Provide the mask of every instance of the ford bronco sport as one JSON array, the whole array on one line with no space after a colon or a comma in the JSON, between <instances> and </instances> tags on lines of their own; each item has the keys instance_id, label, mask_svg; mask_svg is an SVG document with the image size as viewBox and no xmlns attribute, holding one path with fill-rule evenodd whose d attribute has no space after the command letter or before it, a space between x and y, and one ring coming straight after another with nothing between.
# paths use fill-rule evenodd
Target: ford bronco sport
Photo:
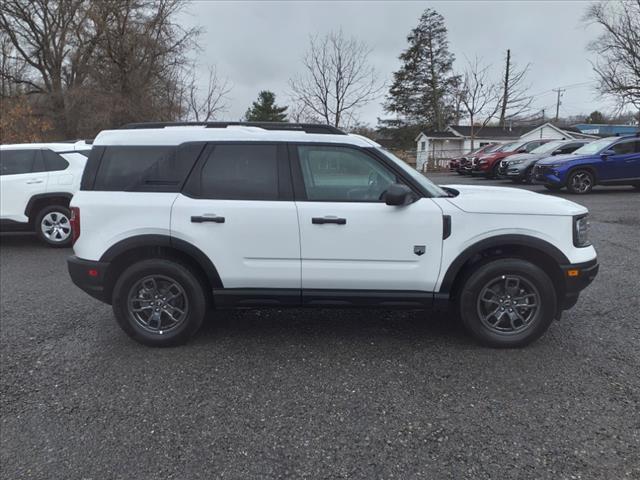
<instances>
[{"instance_id":1,"label":"ford bronco sport","mask_svg":"<svg viewBox=\"0 0 640 480\"><path fill-rule=\"evenodd\" d=\"M116 320L126 333L145 345L166 346L185 342L199 329L207 311L229 308L308 307L452 308L472 335L486 346L521 347L540 337L563 310L572 307L598 270L596 254L588 239L587 209L564 199L511 188L453 186L441 188L371 140L324 125L215 122L195 125L137 124L97 135L80 186L71 203L74 255L67 262L74 283L94 297L112 305Z\"/></svg>"}]
</instances>

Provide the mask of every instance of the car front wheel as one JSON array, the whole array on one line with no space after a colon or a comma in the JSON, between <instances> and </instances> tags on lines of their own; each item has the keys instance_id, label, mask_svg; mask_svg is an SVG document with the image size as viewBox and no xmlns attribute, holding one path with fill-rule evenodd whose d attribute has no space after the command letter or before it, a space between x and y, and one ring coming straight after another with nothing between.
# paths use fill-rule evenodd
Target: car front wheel
<instances>
[{"instance_id":1,"label":"car front wheel","mask_svg":"<svg viewBox=\"0 0 640 480\"><path fill-rule=\"evenodd\" d=\"M567 188L571 193L578 194L585 194L590 192L593 188L595 184L595 180L593 174L587 170L583 170L579 169L572 172L569 176L567 183Z\"/></svg>"},{"instance_id":2,"label":"car front wheel","mask_svg":"<svg viewBox=\"0 0 640 480\"><path fill-rule=\"evenodd\" d=\"M555 315L556 307L556 294L551 280L543 270L528 261L515 258L506 258L489 262L476 269L467 279L461 289L459 297L459 312L466 329L481 343L488 346L500 348L522 347L536 340L547 330Z\"/></svg>"},{"instance_id":3,"label":"car front wheel","mask_svg":"<svg viewBox=\"0 0 640 480\"><path fill-rule=\"evenodd\" d=\"M43 208L37 215L34 222L35 231L40 240L52 247L67 247L71 245L72 239L70 219L70 212L67 207L54 205Z\"/></svg>"},{"instance_id":4,"label":"car front wheel","mask_svg":"<svg viewBox=\"0 0 640 480\"><path fill-rule=\"evenodd\" d=\"M140 343L150 346L163 347L183 344L195 334L202 324L207 308L207 302L203 285L188 267L180 263L164 259L149 259L133 264L120 275L114 287L112 301L113 310L118 324L129 336Z\"/></svg>"}]
</instances>

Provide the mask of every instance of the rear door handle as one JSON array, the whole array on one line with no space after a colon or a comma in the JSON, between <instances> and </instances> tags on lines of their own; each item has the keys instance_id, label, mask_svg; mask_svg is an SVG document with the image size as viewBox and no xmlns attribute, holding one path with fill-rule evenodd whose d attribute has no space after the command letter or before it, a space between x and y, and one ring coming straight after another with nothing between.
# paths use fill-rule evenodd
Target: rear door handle
<instances>
[{"instance_id":1,"label":"rear door handle","mask_svg":"<svg viewBox=\"0 0 640 480\"><path fill-rule=\"evenodd\" d=\"M331 217L313 217L312 220L312 224L333 224L344 225L347 223L345 218Z\"/></svg>"},{"instance_id":2,"label":"rear door handle","mask_svg":"<svg viewBox=\"0 0 640 480\"><path fill-rule=\"evenodd\" d=\"M191 216L191 222L194 223L202 223L206 222L219 223L225 223L225 217L218 216L214 215L204 215L202 216Z\"/></svg>"},{"instance_id":3,"label":"rear door handle","mask_svg":"<svg viewBox=\"0 0 640 480\"><path fill-rule=\"evenodd\" d=\"M44 182L43 180L29 180L31 181L27 181L26 184L40 184Z\"/></svg>"}]
</instances>

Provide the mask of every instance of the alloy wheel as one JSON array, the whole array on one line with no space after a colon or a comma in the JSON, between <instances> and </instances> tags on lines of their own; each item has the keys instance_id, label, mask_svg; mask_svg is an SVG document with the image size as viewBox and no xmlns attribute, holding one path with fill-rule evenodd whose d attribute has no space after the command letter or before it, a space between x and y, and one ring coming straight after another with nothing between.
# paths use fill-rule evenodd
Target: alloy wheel
<instances>
[{"instance_id":1,"label":"alloy wheel","mask_svg":"<svg viewBox=\"0 0 640 480\"><path fill-rule=\"evenodd\" d=\"M593 183L592 178L590 174L586 172L579 172L572 176L571 181L571 189L579 193L584 193L590 190Z\"/></svg>"},{"instance_id":2,"label":"alloy wheel","mask_svg":"<svg viewBox=\"0 0 640 480\"><path fill-rule=\"evenodd\" d=\"M158 275L152 275L143 278L132 286L129 292L128 299L128 307L129 313L139 327L150 333L161 335L177 328L185 321L189 312L189 302L184 288L176 281L166 276Z\"/></svg>"},{"instance_id":3,"label":"alloy wheel","mask_svg":"<svg viewBox=\"0 0 640 480\"><path fill-rule=\"evenodd\" d=\"M503 335L511 335L520 333L530 327L540 308L541 302L541 297L537 289L530 281L519 275L501 275L489 281L482 289L477 301L477 312L483 325L493 332Z\"/></svg>"}]
</instances>

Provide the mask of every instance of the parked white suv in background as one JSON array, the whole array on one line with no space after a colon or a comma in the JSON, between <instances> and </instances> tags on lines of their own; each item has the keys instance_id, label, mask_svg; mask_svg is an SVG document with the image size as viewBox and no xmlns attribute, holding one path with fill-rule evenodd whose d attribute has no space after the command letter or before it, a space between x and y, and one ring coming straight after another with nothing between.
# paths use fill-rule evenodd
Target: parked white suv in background
<instances>
[{"instance_id":1,"label":"parked white suv in background","mask_svg":"<svg viewBox=\"0 0 640 480\"><path fill-rule=\"evenodd\" d=\"M35 231L39 238L49 245L56 247L70 246L71 242L71 234L69 204L71 198L78 188L91 146L82 140L76 142L4 145L0 145L0 230L5 231Z\"/></svg>"},{"instance_id":2,"label":"parked white suv in background","mask_svg":"<svg viewBox=\"0 0 640 480\"><path fill-rule=\"evenodd\" d=\"M72 280L90 295L112 305L119 325L133 338L147 345L164 346L183 343L198 330L209 308L318 307L453 308L469 330L483 344L500 347L523 346L541 336L555 318L576 303L579 292L593 280L598 268L596 253L587 238L587 208L563 199L512 188L457 186L441 188L369 139L322 125L209 123L202 125L140 124L100 133L94 141L80 189L71 202L75 255L67 261Z\"/></svg>"}]
</instances>

